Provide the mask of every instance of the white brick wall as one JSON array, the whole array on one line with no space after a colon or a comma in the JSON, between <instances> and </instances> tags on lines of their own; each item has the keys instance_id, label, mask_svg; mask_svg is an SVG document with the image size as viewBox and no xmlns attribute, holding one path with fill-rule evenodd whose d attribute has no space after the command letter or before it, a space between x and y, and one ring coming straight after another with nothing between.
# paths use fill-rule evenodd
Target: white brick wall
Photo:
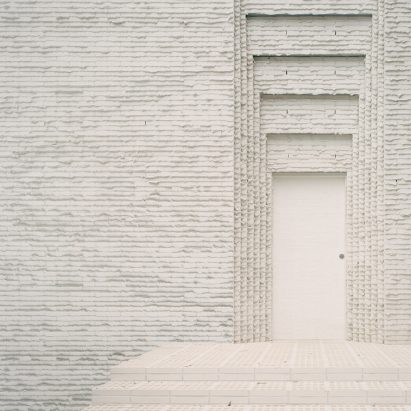
<instances>
[{"instance_id":1,"label":"white brick wall","mask_svg":"<svg viewBox=\"0 0 411 411\"><path fill-rule=\"evenodd\" d=\"M384 167L384 207L384 231L384 275L378 274L378 293L384 287L383 316L385 342L411 342L410 175L411 43L411 7L408 0L311 0L243 0L218 0L150 0L141 1L119 0L5 0L1 2L0 72L1 140L0 228L1 382L0 408L6 410L78 410L89 400L91 387L107 379L110 366L166 340L233 340L233 319L244 336L254 332L256 340L265 336L268 314L258 292L264 286L263 275L255 285L246 279L251 268L265 268L269 256L259 254L250 238L263 238L270 230L254 229L251 223L267 217L251 204L241 216L246 225L234 237L240 246L235 253L233 240L234 170L245 181L258 180L259 167L250 168L234 159L234 121L234 88L244 87L236 108L254 96L245 78L235 77L233 49L241 53L240 32L245 33L244 19L247 12L271 14L326 14L373 13L373 37L382 35L376 28L385 19L385 42L372 38L379 57L384 56L384 68L375 51L370 62L385 84ZM338 62L340 94L357 90L363 73L346 76L360 57ZM365 38L370 18L354 17L352 42L344 32L338 40L356 54ZM308 88L308 82L302 83L298 58L286 61L292 71L274 86L284 94L288 86ZM234 289L243 298L233 302L233 258L238 262L241 253L248 256ZM265 147L254 141L252 151L235 151L236 160L264 154ZM333 77L317 76L311 86L318 92L328 91ZM290 47L267 36L263 49L280 45L280 51L287 53ZM264 21L253 20L250 36L264 32ZM243 116L241 126L244 134L253 136L252 124ZM243 200L254 193L252 186L239 186ZM317 74L325 67L317 59L309 64ZM310 52L321 50L323 43L307 43ZM273 78L261 76L261 86L269 88ZM322 34L318 27L303 27L308 42L310 29ZM380 118L372 135L382 135ZM373 104L383 102L382 87ZM366 305L360 291L360 314ZM296 41L292 48L296 53L303 43ZM371 204L372 185L365 199ZM234 302L241 316L233 317ZM349 164L344 150L341 165ZM328 34L334 45L336 34ZM287 27L287 17L280 21Z\"/></svg>"},{"instance_id":2,"label":"white brick wall","mask_svg":"<svg viewBox=\"0 0 411 411\"><path fill-rule=\"evenodd\" d=\"M67 0L1 1L0 79L1 107L1 194L0 198L1 346L2 368L0 403L1 410L77 410L89 401L92 386L107 380L109 367L127 357L134 356L153 345L166 340L232 340L233 214L233 5L231 0L192 1Z\"/></svg>"},{"instance_id":3,"label":"white brick wall","mask_svg":"<svg viewBox=\"0 0 411 411\"><path fill-rule=\"evenodd\" d=\"M411 189L411 46L411 4L409 0L385 0L385 59L384 64L385 96L384 150L385 180L385 283L386 299L385 303L386 327L386 342L411 342Z\"/></svg>"}]
</instances>

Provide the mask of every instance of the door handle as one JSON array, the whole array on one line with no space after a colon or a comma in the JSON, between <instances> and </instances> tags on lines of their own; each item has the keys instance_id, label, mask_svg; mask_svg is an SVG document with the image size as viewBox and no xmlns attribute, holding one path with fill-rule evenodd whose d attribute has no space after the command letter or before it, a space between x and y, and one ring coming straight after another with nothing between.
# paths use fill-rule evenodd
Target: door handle
<instances>
[{"instance_id":1,"label":"door handle","mask_svg":"<svg viewBox=\"0 0 411 411\"><path fill-rule=\"evenodd\" d=\"M345 257L343 253L340 253L339 255L339 259L344 259Z\"/></svg>"}]
</instances>

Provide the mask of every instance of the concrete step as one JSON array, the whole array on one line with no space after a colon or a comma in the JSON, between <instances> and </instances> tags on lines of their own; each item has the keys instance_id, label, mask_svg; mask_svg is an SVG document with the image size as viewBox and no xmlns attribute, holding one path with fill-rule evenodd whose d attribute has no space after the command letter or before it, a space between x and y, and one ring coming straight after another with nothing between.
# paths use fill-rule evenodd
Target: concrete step
<instances>
[{"instance_id":1,"label":"concrete step","mask_svg":"<svg viewBox=\"0 0 411 411\"><path fill-rule=\"evenodd\" d=\"M372 406L366 405L292 405L285 406L281 405L220 405L183 405L136 404L132 405L91 405L82 411L411 411L411 406L403 405L376 405Z\"/></svg>"},{"instance_id":2,"label":"concrete step","mask_svg":"<svg viewBox=\"0 0 411 411\"><path fill-rule=\"evenodd\" d=\"M150 382L144 381L135 382L127 381L111 381L93 390L93 404L204 404L301 404L348 404L352 405L399 404L411 404L411 381L356 381L336 382L326 381L322 382L308 381L211 381L154 381Z\"/></svg>"},{"instance_id":3,"label":"concrete step","mask_svg":"<svg viewBox=\"0 0 411 411\"><path fill-rule=\"evenodd\" d=\"M375 344L319 341L302 341L294 342L281 341L272 343L234 344L224 343L170 344L160 347L141 356L118 365L112 369L111 379L130 381L230 381L234 380L249 381L367 381L392 381L411 380L411 346L387 346Z\"/></svg>"},{"instance_id":4,"label":"concrete step","mask_svg":"<svg viewBox=\"0 0 411 411\"><path fill-rule=\"evenodd\" d=\"M234 380L239 381L394 381L411 380L411 368L390 367L380 368L363 368L359 367L343 368L334 367L322 368L292 368L284 367L280 368L272 367L223 367L219 368L201 367L184 367L176 368L154 367L146 368L135 365L131 361L119 365L111 370L111 377L113 380L134 381L230 381Z\"/></svg>"},{"instance_id":5,"label":"concrete step","mask_svg":"<svg viewBox=\"0 0 411 411\"><path fill-rule=\"evenodd\" d=\"M93 406L86 411L185 411L216 411L220 410L277 411L411 411L411 346L388 346L376 344L323 341L278 341L267 343L240 344L218 343L179 343L163 345L137 358L125 362L113 368L111 381L95 389L93 395Z\"/></svg>"}]
</instances>

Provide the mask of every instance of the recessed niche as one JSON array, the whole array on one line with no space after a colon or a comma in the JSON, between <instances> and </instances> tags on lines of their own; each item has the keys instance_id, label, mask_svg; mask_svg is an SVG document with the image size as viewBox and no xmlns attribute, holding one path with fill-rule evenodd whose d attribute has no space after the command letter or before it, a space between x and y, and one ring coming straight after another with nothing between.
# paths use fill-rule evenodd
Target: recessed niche
<instances>
[{"instance_id":1,"label":"recessed niche","mask_svg":"<svg viewBox=\"0 0 411 411\"><path fill-rule=\"evenodd\" d=\"M327 15L323 16L306 15L292 16L283 15L279 16L247 16L247 28L249 52L254 55L281 54L327 54L331 52L349 54L364 54L369 45L368 41L371 31L371 16L367 15L345 16Z\"/></svg>"},{"instance_id":2,"label":"recessed niche","mask_svg":"<svg viewBox=\"0 0 411 411\"><path fill-rule=\"evenodd\" d=\"M344 95L308 95L288 94L286 95L261 95L261 102L260 110L261 120L261 130L264 134L275 133L313 133L322 134L326 133L351 134L357 130L358 124L358 96Z\"/></svg>"},{"instance_id":3,"label":"recessed niche","mask_svg":"<svg viewBox=\"0 0 411 411\"><path fill-rule=\"evenodd\" d=\"M312 134L308 133L296 134L285 134L267 134L267 166L269 171L297 171L297 170L310 172L331 171L348 171L351 165L352 159L352 136L348 134Z\"/></svg>"}]
</instances>

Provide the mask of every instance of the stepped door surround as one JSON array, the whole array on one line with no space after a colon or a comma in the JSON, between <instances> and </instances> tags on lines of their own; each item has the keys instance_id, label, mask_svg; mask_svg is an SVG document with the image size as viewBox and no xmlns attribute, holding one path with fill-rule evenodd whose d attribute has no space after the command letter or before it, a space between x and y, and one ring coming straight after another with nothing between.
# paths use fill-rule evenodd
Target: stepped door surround
<instances>
[{"instance_id":1,"label":"stepped door surround","mask_svg":"<svg viewBox=\"0 0 411 411\"><path fill-rule=\"evenodd\" d=\"M236 67L235 156L234 185L235 193L234 270L234 342L267 341L277 337L274 329L276 301L273 280L273 270L276 266L272 237L276 230L273 225L272 173L341 173L345 174L345 259L345 297L344 326L339 312L339 331L334 335L349 340L371 342L384 342L384 292L383 257L384 152L382 120L381 44L379 10L371 3L359 10L358 3L325 5L320 9L303 1L284 3L236 0ZM329 338L322 334L316 338Z\"/></svg>"}]
</instances>

